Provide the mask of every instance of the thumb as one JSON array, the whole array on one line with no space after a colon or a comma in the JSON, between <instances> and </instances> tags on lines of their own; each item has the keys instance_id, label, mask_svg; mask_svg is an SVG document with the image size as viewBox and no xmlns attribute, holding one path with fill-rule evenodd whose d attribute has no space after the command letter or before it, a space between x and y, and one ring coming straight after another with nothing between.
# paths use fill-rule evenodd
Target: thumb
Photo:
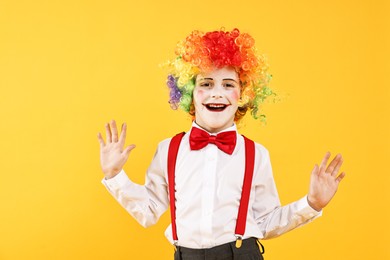
<instances>
[{"instance_id":1,"label":"thumb","mask_svg":"<svg viewBox=\"0 0 390 260\"><path fill-rule=\"evenodd\" d=\"M311 173L313 175L318 175L319 169L317 164L316 163Z\"/></svg>"},{"instance_id":2,"label":"thumb","mask_svg":"<svg viewBox=\"0 0 390 260\"><path fill-rule=\"evenodd\" d=\"M127 146L123 151L123 152L126 157L127 159L128 157L129 156L131 151L136 147L133 143L132 145Z\"/></svg>"}]
</instances>

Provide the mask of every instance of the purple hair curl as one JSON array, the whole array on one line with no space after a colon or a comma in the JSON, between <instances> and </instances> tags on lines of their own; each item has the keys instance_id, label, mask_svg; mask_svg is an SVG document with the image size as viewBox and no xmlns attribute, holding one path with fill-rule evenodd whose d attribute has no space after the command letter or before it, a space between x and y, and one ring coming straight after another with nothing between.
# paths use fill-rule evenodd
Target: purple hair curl
<instances>
[{"instance_id":1,"label":"purple hair curl","mask_svg":"<svg viewBox=\"0 0 390 260\"><path fill-rule=\"evenodd\" d=\"M180 100L182 96L182 94L179 89L177 85L177 82L174 76L172 75L168 75L167 80L167 85L170 91L170 99L169 101L171 108L176 110L179 106Z\"/></svg>"}]
</instances>

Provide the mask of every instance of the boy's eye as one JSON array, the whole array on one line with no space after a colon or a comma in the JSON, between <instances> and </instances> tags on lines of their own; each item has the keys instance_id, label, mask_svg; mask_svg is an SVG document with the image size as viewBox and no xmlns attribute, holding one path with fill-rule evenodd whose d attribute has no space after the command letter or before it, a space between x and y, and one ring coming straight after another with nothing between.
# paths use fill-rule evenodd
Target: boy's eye
<instances>
[{"instance_id":1,"label":"boy's eye","mask_svg":"<svg viewBox=\"0 0 390 260\"><path fill-rule=\"evenodd\" d=\"M231 83L227 83L226 82L225 87L230 88L234 88L235 86L235 85Z\"/></svg>"},{"instance_id":2,"label":"boy's eye","mask_svg":"<svg viewBox=\"0 0 390 260\"><path fill-rule=\"evenodd\" d=\"M209 82L203 82L199 85L202 87L210 87L211 85L211 83Z\"/></svg>"}]
</instances>

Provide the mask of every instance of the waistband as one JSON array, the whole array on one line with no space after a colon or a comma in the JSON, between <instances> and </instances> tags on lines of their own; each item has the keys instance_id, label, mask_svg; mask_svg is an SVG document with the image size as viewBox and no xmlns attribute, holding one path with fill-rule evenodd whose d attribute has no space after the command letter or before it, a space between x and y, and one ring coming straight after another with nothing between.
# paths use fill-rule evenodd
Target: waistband
<instances>
[{"instance_id":1,"label":"waistband","mask_svg":"<svg viewBox=\"0 0 390 260\"><path fill-rule=\"evenodd\" d=\"M234 252L234 251L238 251L242 252L246 251L259 250L260 248L260 253L264 255L264 247L257 238L252 237L242 240L242 245L240 248L236 248L236 243L235 241L220 245L210 248L200 249L196 249L179 246L176 247L176 250L179 251L184 254L195 255L218 255L230 250Z\"/></svg>"}]
</instances>

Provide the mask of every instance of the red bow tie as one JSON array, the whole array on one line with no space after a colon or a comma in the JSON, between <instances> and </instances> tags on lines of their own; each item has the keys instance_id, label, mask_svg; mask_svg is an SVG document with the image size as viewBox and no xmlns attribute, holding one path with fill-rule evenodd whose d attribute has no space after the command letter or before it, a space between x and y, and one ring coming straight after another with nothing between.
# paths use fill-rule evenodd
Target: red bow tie
<instances>
[{"instance_id":1,"label":"red bow tie","mask_svg":"<svg viewBox=\"0 0 390 260\"><path fill-rule=\"evenodd\" d=\"M193 127L190 134L190 146L191 150L198 150L203 148L210 143L214 144L221 150L226 153L230 155L233 153L236 143L236 131L229 131L220 133L216 135L210 135L205 131L195 127Z\"/></svg>"}]
</instances>

